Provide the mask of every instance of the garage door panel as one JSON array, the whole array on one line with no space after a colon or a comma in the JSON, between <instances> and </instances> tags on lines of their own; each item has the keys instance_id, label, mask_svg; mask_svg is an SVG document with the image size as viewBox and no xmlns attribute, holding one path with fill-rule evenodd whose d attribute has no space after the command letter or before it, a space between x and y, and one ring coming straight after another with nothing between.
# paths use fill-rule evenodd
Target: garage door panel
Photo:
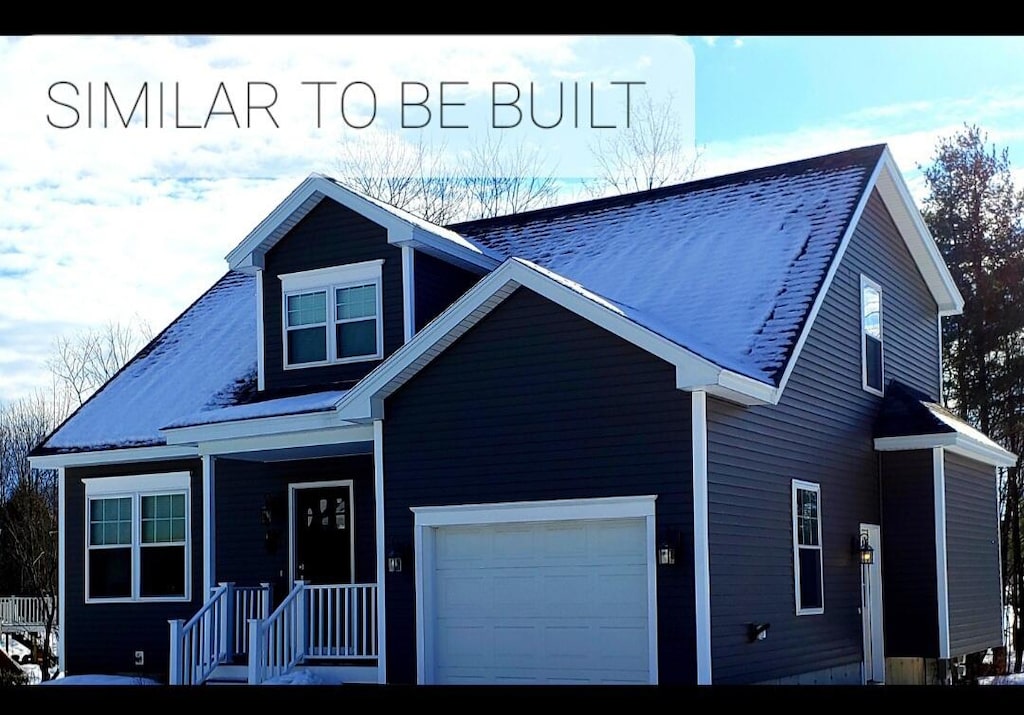
<instances>
[{"instance_id":1,"label":"garage door panel","mask_svg":"<svg viewBox=\"0 0 1024 715\"><path fill-rule=\"evenodd\" d=\"M433 637L434 679L443 683L649 683L650 651L646 522L641 518L471 526L437 527L434 536L434 572L432 582L435 601Z\"/></svg>"}]
</instances>

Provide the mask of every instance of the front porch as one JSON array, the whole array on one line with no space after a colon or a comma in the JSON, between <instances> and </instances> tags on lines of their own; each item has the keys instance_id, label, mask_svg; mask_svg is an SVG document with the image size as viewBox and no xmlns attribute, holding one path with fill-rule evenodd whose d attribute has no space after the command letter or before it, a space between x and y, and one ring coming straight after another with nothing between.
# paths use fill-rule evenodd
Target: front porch
<instances>
[{"instance_id":1,"label":"front porch","mask_svg":"<svg viewBox=\"0 0 1024 715\"><path fill-rule=\"evenodd\" d=\"M286 597L271 611L272 594L270 584L249 587L226 583L219 584L199 612L188 621L170 620L170 650L169 683L173 685L198 685L206 682L263 683L295 670L320 669L329 671L332 680L344 682L376 682L379 650L376 584L309 584L298 580Z\"/></svg>"},{"instance_id":2,"label":"front porch","mask_svg":"<svg viewBox=\"0 0 1024 715\"><path fill-rule=\"evenodd\" d=\"M378 682L379 651L378 550L373 444L361 440L325 446L236 452L204 457L204 484L209 502L204 515L204 592L209 594L201 609L186 621L172 619L168 679L171 684L226 682L262 683L296 670L313 669L329 670L331 682Z\"/></svg>"}]
</instances>

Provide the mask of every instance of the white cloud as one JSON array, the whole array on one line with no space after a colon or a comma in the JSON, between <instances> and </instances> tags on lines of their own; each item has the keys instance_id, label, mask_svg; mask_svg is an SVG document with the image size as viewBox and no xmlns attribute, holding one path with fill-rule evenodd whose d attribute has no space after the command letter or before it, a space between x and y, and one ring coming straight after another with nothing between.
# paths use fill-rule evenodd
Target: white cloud
<instances>
[{"instance_id":1,"label":"white cloud","mask_svg":"<svg viewBox=\"0 0 1024 715\"><path fill-rule=\"evenodd\" d=\"M333 172L338 141L364 137L344 124L341 111L342 89L351 83L345 106L349 120L370 116L372 95L377 97L379 123L392 122L403 82L422 81L431 88L433 103L441 81L465 82L450 99L472 103L490 94L492 80L518 82L527 92L532 80L546 100L561 82L604 82L595 95L603 99L612 80L656 78L671 86L689 46L676 37L541 36L211 36L40 36L0 38L0 94L6 101L0 124L0 195L5 209L0 214L0 399L14 398L46 383L45 360L55 336L72 329L142 315L159 331L227 269L223 257L311 171ZM316 86L302 82L322 82L321 126L317 127ZM568 144L549 141L554 156L569 156ZM444 139L464 142L469 133L449 130ZM270 110L246 111L251 89L253 105L270 105ZM206 123L206 129L185 129L175 125ZM126 129L116 123L129 116L135 124Z\"/></svg>"}]
</instances>

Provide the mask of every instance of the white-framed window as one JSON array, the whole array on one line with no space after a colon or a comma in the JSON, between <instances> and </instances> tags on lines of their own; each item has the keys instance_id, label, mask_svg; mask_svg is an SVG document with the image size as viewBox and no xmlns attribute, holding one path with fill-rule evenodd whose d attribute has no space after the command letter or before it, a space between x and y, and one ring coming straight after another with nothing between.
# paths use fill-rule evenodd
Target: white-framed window
<instances>
[{"instance_id":1,"label":"white-framed window","mask_svg":"<svg viewBox=\"0 0 1024 715\"><path fill-rule=\"evenodd\" d=\"M792 500L795 602L796 615L824 614L823 589L823 563L821 529L820 484L793 479L792 484Z\"/></svg>"},{"instance_id":2,"label":"white-framed window","mask_svg":"<svg viewBox=\"0 0 1024 715\"><path fill-rule=\"evenodd\" d=\"M864 389L875 394L883 395L883 377L884 367L883 354L882 311L882 291L879 284L862 275L861 280L861 313L862 383Z\"/></svg>"},{"instance_id":3,"label":"white-framed window","mask_svg":"<svg viewBox=\"0 0 1024 715\"><path fill-rule=\"evenodd\" d=\"M281 275L284 365L286 369L328 365L379 359L383 357L383 336L381 278L382 259L355 264Z\"/></svg>"},{"instance_id":4,"label":"white-framed window","mask_svg":"<svg viewBox=\"0 0 1024 715\"><path fill-rule=\"evenodd\" d=\"M85 602L186 601L191 600L190 476L188 472L167 473L84 479L86 512Z\"/></svg>"}]
</instances>

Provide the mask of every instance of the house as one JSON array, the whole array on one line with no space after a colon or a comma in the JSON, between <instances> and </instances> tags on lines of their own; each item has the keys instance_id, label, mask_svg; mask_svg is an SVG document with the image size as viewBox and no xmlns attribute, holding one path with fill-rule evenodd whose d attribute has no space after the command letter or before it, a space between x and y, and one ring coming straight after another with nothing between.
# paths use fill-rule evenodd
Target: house
<instances>
[{"instance_id":1,"label":"house","mask_svg":"<svg viewBox=\"0 0 1024 715\"><path fill-rule=\"evenodd\" d=\"M33 452L33 466L60 470L61 663L68 673L143 671L179 684L233 676L257 683L293 668L332 668L346 680L385 683L854 683L940 679L956 658L1002 644L996 473L1017 458L941 406L940 321L964 304L886 146L873 146L690 183L447 227L437 226L312 174L227 255L229 271Z\"/></svg>"}]
</instances>

